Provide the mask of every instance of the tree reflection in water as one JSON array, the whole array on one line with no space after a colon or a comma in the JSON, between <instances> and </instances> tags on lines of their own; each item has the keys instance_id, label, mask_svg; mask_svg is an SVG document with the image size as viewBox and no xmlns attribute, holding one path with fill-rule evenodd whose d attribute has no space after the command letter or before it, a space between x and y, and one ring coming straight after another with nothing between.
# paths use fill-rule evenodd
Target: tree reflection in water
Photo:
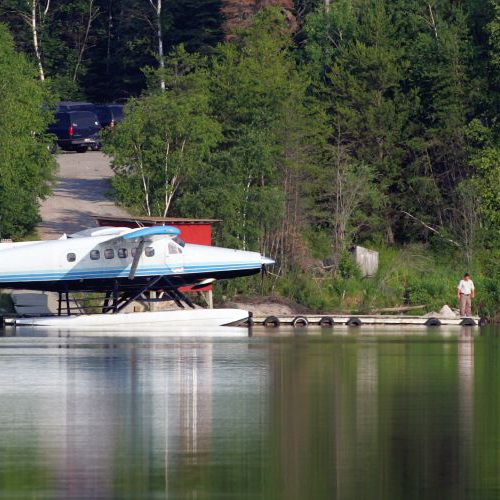
<instances>
[{"instance_id":1,"label":"tree reflection in water","mask_svg":"<svg viewBox=\"0 0 500 500\"><path fill-rule=\"evenodd\" d=\"M318 499L405 498L496 498L500 487L500 439L499 352L496 330L463 329L448 332L440 330L372 336L363 330L345 335L331 334L252 337L247 339L106 339L0 338L0 496L46 495L64 497L89 497L254 498Z\"/></svg>"}]
</instances>

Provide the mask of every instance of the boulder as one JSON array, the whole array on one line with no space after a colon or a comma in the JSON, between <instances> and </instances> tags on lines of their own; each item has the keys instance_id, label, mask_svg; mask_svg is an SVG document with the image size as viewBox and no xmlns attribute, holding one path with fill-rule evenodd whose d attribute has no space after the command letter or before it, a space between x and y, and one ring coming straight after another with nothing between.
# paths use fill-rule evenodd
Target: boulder
<instances>
[{"instance_id":1,"label":"boulder","mask_svg":"<svg viewBox=\"0 0 500 500\"><path fill-rule=\"evenodd\" d=\"M456 318L456 314L453 311L448 305L444 305L439 312L439 316L443 318L451 319Z\"/></svg>"}]
</instances>

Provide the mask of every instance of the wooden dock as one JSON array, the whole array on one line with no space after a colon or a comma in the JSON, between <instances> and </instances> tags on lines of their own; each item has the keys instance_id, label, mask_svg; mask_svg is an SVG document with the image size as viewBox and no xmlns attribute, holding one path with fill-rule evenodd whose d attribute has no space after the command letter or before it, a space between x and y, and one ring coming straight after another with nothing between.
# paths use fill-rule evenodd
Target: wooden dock
<instances>
[{"instance_id":1,"label":"wooden dock","mask_svg":"<svg viewBox=\"0 0 500 500\"><path fill-rule=\"evenodd\" d=\"M275 328L281 326L289 326L299 328L304 328L309 326L332 327L350 327L373 326L424 326L428 327L449 326L484 326L485 320L477 316L452 318L415 316L393 315L314 315L278 316L253 316L251 313L248 323L251 326L263 326L271 328Z\"/></svg>"}]
</instances>

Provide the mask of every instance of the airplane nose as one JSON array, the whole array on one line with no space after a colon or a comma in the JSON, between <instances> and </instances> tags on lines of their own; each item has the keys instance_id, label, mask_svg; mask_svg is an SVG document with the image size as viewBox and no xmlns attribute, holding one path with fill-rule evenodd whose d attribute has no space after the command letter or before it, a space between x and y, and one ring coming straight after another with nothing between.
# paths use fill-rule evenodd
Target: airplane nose
<instances>
[{"instance_id":1,"label":"airplane nose","mask_svg":"<svg viewBox=\"0 0 500 500\"><path fill-rule=\"evenodd\" d=\"M275 263L275 261L274 260L267 257L262 256L261 259L262 266L263 265L271 265Z\"/></svg>"}]
</instances>

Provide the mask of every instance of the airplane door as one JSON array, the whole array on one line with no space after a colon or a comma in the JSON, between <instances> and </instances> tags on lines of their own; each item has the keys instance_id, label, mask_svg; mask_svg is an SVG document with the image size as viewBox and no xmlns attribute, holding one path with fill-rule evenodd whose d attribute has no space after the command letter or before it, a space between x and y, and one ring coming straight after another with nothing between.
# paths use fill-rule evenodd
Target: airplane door
<instances>
[{"instance_id":1,"label":"airplane door","mask_svg":"<svg viewBox=\"0 0 500 500\"><path fill-rule=\"evenodd\" d=\"M184 272L184 257L182 252L182 248L173 241L169 241L167 244L166 259L166 263L170 268L172 273L180 273Z\"/></svg>"}]
</instances>

